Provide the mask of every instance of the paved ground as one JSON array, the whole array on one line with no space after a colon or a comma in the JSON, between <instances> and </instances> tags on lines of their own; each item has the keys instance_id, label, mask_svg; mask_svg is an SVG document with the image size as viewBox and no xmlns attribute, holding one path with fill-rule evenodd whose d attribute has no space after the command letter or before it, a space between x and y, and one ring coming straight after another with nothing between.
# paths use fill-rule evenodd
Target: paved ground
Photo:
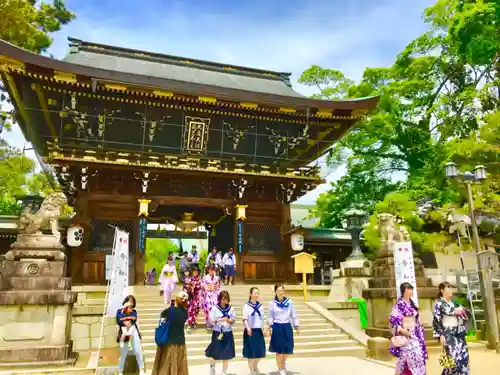
<instances>
[{"instance_id":1,"label":"paved ground","mask_svg":"<svg viewBox=\"0 0 500 375\"><path fill-rule=\"evenodd\" d=\"M394 375L394 369L386 366L352 357L324 357L315 359L303 358L291 358L288 362L289 375L330 375L334 374L351 375ZM276 362L272 359L266 359L260 363L259 368L261 374L270 375L277 375ZM249 372L246 362L231 362L228 371L228 375L247 375ZM209 370L208 365L198 365L189 367L189 375L209 375ZM221 373L221 368L219 364L217 370L217 374Z\"/></svg>"}]
</instances>

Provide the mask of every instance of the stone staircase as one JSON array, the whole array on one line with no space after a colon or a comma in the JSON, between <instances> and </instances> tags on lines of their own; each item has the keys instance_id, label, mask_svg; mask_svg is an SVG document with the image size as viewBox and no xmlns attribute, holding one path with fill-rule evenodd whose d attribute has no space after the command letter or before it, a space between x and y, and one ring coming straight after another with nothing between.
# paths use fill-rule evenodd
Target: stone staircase
<instances>
[{"instance_id":1,"label":"stone staircase","mask_svg":"<svg viewBox=\"0 0 500 375\"><path fill-rule=\"evenodd\" d=\"M365 348L342 331L306 305L300 297L293 297L293 302L300 320L300 334L295 336L295 342L294 357L345 356L365 357ZM142 343L147 369L151 369L156 351L156 346L154 340L154 331L157 326L160 313L164 309L162 297L159 296L159 288L136 286L134 291L137 301L137 309L139 317L138 323L142 336ZM207 363L207 359L203 353L210 342L211 333L205 329L205 321L204 314L200 312L198 322L198 328L186 332L186 342L188 354L189 365ZM244 326L241 317L243 305L248 300L249 285L236 285L223 287L231 294L231 304L237 313L237 320L233 327L233 331L235 335L236 353L236 360L243 360L242 353ZM269 285L260 286L261 302L264 304L267 316L267 305L274 296ZM266 346L269 342L269 338L266 338Z\"/></svg>"}]
</instances>

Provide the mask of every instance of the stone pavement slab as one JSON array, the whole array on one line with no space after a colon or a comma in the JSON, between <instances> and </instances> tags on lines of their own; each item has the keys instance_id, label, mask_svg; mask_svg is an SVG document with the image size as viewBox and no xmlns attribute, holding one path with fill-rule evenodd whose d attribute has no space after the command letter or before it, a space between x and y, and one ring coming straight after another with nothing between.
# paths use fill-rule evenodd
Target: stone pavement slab
<instances>
[{"instance_id":1,"label":"stone pavement slab","mask_svg":"<svg viewBox=\"0 0 500 375\"><path fill-rule=\"evenodd\" d=\"M384 365L353 357L322 357L320 358L291 358L287 361L288 375L361 375L367 374L372 375L394 375L394 368L389 367ZM277 375L276 363L274 359L269 358L260 362L259 368L261 375ZM228 370L228 375L248 375L249 373L246 362L239 361L237 362L230 362ZM209 364L201 365L189 366L189 375L209 375ZM217 363L217 375L221 374L221 364Z\"/></svg>"}]
</instances>

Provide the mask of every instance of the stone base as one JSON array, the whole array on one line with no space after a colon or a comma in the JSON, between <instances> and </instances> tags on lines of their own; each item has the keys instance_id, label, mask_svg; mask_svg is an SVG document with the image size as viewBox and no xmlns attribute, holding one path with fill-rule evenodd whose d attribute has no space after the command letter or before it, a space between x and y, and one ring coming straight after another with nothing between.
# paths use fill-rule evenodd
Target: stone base
<instances>
[{"instance_id":1,"label":"stone base","mask_svg":"<svg viewBox=\"0 0 500 375\"><path fill-rule=\"evenodd\" d=\"M10 369L18 367L23 369L31 369L29 368L37 369L49 367L53 367L57 368L59 367L63 368L70 367L74 366L79 356L77 352L72 353L70 358L64 360L50 361L42 361L28 362L30 363L24 362L7 362L9 363L1 362L0 365L0 369Z\"/></svg>"},{"instance_id":2,"label":"stone base","mask_svg":"<svg viewBox=\"0 0 500 375\"><path fill-rule=\"evenodd\" d=\"M3 364L7 362L12 363L18 363L26 365L27 363L36 362L52 362L57 361L61 362L65 361L71 357L72 349L72 344L66 344L68 345L56 346L49 346L29 347L29 346L17 348L0 348L0 363Z\"/></svg>"},{"instance_id":3,"label":"stone base","mask_svg":"<svg viewBox=\"0 0 500 375\"><path fill-rule=\"evenodd\" d=\"M377 360L385 361L389 361L393 358L389 350L391 342L388 338L380 337L371 337L368 341L368 354L370 358Z\"/></svg>"},{"instance_id":4,"label":"stone base","mask_svg":"<svg viewBox=\"0 0 500 375\"><path fill-rule=\"evenodd\" d=\"M362 298L362 294L363 290L367 288L369 279L368 277L351 276L349 277L335 277L332 283L328 299L330 301L339 301L344 302L351 298Z\"/></svg>"},{"instance_id":5,"label":"stone base","mask_svg":"<svg viewBox=\"0 0 500 375\"><path fill-rule=\"evenodd\" d=\"M66 261L51 261L46 259L32 258L24 258L20 260L6 260L3 267L4 274L9 277L38 277L51 276L64 277L66 272Z\"/></svg>"},{"instance_id":6,"label":"stone base","mask_svg":"<svg viewBox=\"0 0 500 375\"><path fill-rule=\"evenodd\" d=\"M3 290L29 291L38 290L49 290L53 291L62 290L71 290L71 278L53 276L23 277L15 276L13 277L7 278L3 285Z\"/></svg>"},{"instance_id":7,"label":"stone base","mask_svg":"<svg viewBox=\"0 0 500 375\"><path fill-rule=\"evenodd\" d=\"M77 294L68 290L56 290L52 291L48 290L12 290L10 291L0 291L0 306L11 305L34 305L35 309L39 305L71 305L75 303L77 298Z\"/></svg>"},{"instance_id":8,"label":"stone base","mask_svg":"<svg viewBox=\"0 0 500 375\"><path fill-rule=\"evenodd\" d=\"M24 252L26 248L27 249L31 249L34 251L37 249L63 250L65 248L61 243L61 238L60 234L58 235L47 234L37 233L32 234L18 234L16 241L11 245L11 249L23 249L20 251Z\"/></svg>"}]
</instances>

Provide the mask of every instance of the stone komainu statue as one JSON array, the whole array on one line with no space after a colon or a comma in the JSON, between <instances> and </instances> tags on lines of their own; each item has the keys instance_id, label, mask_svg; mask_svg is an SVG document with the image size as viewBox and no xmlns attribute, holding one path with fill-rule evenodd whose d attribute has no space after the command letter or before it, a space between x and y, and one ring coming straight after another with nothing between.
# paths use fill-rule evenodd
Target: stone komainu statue
<instances>
[{"instance_id":1,"label":"stone komainu statue","mask_svg":"<svg viewBox=\"0 0 500 375\"><path fill-rule=\"evenodd\" d=\"M63 207L67 204L67 198L62 192L55 192L47 196L44 200L40 208L36 213L32 213L28 207L24 209L20 217L19 230L21 234L41 234L40 229L50 228L52 234L57 236L61 235L58 229L58 219L61 215Z\"/></svg>"},{"instance_id":2,"label":"stone komainu statue","mask_svg":"<svg viewBox=\"0 0 500 375\"><path fill-rule=\"evenodd\" d=\"M395 240L396 241L411 241L410 235L407 229L402 225L398 225L396 217L394 215L387 213L382 213L378 215L378 228L380 232L381 238L381 247L379 251L379 255L380 257L391 255Z\"/></svg>"}]
</instances>

